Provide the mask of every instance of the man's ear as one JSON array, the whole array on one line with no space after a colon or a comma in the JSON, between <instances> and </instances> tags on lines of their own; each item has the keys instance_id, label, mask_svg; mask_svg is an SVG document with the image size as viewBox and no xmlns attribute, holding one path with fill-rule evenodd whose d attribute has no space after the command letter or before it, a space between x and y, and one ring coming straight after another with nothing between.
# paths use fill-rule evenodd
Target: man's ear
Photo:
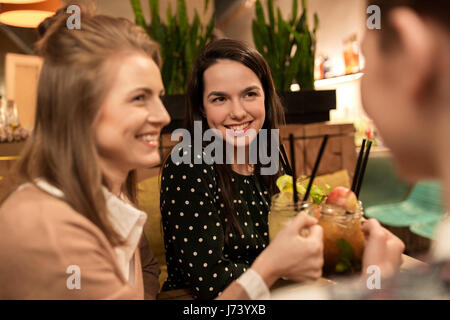
<instances>
[{"instance_id":1,"label":"man's ear","mask_svg":"<svg viewBox=\"0 0 450 320\"><path fill-rule=\"evenodd\" d=\"M427 24L425 20L416 14L413 10L406 8L396 8L389 14L389 21L397 34L399 43L395 44L400 52L404 67L402 71L406 86L407 93L416 99L421 99L426 92L428 84L433 74L433 66L435 62L433 58L434 46L432 29Z\"/></svg>"}]
</instances>

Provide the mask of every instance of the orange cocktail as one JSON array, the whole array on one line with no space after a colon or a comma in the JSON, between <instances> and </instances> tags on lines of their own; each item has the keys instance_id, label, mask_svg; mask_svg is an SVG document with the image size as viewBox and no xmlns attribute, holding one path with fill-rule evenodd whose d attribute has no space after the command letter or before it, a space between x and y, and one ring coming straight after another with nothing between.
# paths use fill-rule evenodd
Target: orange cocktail
<instances>
[{"instance_id":1,"label":"orange cocktail","mask_svg":"<svg viewBox=\"0 0 450 320\"><path fill-rule=\"evenodd\" d=\"M361 268L361 264L364 247L364 236L361 229L361 221L363 214L361 203L359 202L356 212L348 212L345 208L331 204L323 204L321 207L321 215L319 222L323 229L324 239L324 274L329 275L339 273L347 273L359 271Z\"/></svg>"}]
</instances>

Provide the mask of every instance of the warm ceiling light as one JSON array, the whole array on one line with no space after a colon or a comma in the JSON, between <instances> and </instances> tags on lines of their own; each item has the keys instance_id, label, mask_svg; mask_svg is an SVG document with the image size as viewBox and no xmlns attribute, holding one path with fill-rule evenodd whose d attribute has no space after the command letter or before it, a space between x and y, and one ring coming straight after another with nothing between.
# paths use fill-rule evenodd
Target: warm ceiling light
<instances>
[{"instance_id":1,"label":"warm ceiling light","mask_svg":"<svg viewBox=\"0 0 450 320\"><path fill-rule=\"evenodd\" d=\"M27 4L40 2L44 2L46 0L0 0L0 4L2 3L19 4Z\"/></svg>"},{"instance_id":2,"label":"warm ceiling light","mask_svg":"<svg viewBox=\"0 0 450 320\"><path fill-rule=\"evenodd\" d=\"M15 10L0 14L0 22L9 25L18 27L31 28L36 28L42 21L51 16L54 15L54 12L41 11L31 10Z\"/></svg>"},{"instance_id":3,"label":"warm ceiling light","mask_svg":"<svg viewBox=\"0 0 450 320\"><path fill-rule=\"evenodd\" d=\"M25 0L21 0L15 1L15 4L11 3L1 3L5 1L13 1L11 0L0 0L0 23L2 23L18 27L35 28L44 20L48 17L51 16L60 8L62 4L60 0L48 0L36 2L25 4ZM18 1L24 4L17 4Z\"/></svg>"}]
</instances>

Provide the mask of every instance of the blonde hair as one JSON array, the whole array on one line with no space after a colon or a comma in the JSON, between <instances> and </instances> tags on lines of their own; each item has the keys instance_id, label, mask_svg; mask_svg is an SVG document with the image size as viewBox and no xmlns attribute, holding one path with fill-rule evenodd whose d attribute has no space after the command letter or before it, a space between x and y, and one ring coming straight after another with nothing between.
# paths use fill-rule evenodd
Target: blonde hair
<instances>
[{"instance_id":1,"label":"blonde hair","mask_svg":"<svg viewBox=\"0 0 450 320\"><path fill-rule=\"evenodd\" d=\"M105 199L101 187L107 184L98 164L98 157L92 127L95 116L111 85L112 71L107 67L108 63L124 54L136 52L149 56L160 67L161 61L157 44L151 40L144 30L126 19L93 14L91 11L81 8L81 30L71 30L66 27L68 15L60 12L38 42L37 47L44 61L39 80L36 116L34 130L19 160L8 178L8 191L1 201L3 201L23 182L33 182L37 178L41 177L62 190L65 195L65 201L75 210L85 216L102 230L113 245L117 245L122 241L107 220ZM129 173L122 191L136 205L136 174L134 170Z\"/></svg>"}]
</instances>

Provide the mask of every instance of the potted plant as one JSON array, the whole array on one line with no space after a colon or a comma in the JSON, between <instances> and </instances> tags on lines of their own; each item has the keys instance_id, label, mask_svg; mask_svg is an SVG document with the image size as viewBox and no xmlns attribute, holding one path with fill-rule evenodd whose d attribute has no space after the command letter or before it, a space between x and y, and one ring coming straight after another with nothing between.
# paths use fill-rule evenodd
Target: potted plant
<instances>
[{"instance_id":1,"label":"potted plant","mask_svg":"<svg viewBox=\"0 0 450 320\"><path fill-rule=\"evenodd\" d=\"M314 16L313 29L309 28L307 0L301 0L303 11L298 19L298 0L293 0L292 7L292 16L289 20L283 18L280 8L276 8L276 14L273 0L267 0L268 24L266 19L261 1L257 0L255 4L256 19L252 22L252 31L255 47L264 57L270 66L275 86L287 110L286 115L288 123L304 123L329 120L329 110L336 107L336 96L334 90L324 91L314 91L314 64L316 45L316 33L319 26L319 20L316 12ZM290 92L291 84L298 83L302 91L298 92Z\"/></svg>"},{"instance_id":2,"label":"potted plant","mask_svg":"<svg viewBox=\"0 0 450 320\"><path fill-rule=\"evenodd\" d=\"M149 0L150 17L151 21L147 25L142 9L140 0L129 0L134 11L136 24L141 26L145 29L152 39L159 43L163 62L161 72L166 94L164 98L164 103L173 120L171 124L165 128L166 133L170 131L174 128L181 126L181 121L184 116L184 95L186 87L186 83L191 70L193 62L198 53L211 39L215 20L213 14L207 25L202 25L196 9L192 23L189 22L185 0L177 0L177 5L176 12L173 13L170 4L167 10L165 22L163 22L159 14L159 5L158 0ZM205 0L204 5L204 13L208 10L210 0Z\"/></svg>"}]
</instances>

